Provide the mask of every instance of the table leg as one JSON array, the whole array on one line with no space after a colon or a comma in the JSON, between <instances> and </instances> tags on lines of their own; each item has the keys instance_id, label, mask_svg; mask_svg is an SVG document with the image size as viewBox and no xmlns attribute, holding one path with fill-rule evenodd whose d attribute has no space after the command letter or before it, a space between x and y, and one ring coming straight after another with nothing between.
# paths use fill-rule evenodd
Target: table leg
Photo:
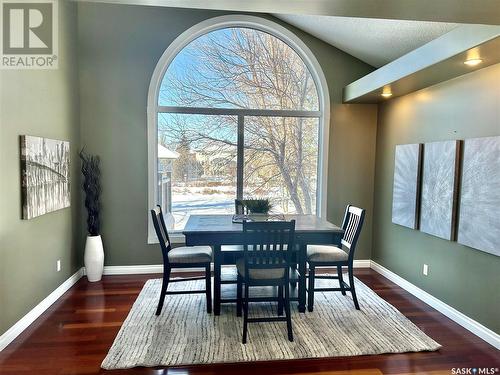
<instances>
[{"instance_id":1,"label":"table leg","mask_svg":"<svg viewBox=\"0 0 500 375\"><path fill-rule=\"evenodd\" d=\"M299 282L299 302L298 309L300 313L305 313L306 295L306 255L307 245L300 244L298 257L299 275L300 273Z\"/></svg>"},{"instance_id":2,"label":"table leg","mask_svg":"<svg viewBox=\"0 0 500 375\"><path fill-rule=\"evenodd\" d=\"M298 258L296 254L293 258L293 262L291 266L291 268L294 274L295 274L298 268ZM297 282L295 281L291 281L290 284L292 288L296 288L297 286Z\"/></svg>"},{"instance_id":3,"label":"table leg","mask_svg":"<svg viewBox=\"0 0 500 375\"><path fill-rule=\"evenodd\" d=\"M214 307L213 312L214 310L214 315L220 315L221 297L221 245L215 245L214 248Z\"/></svg>"}]
</instances>

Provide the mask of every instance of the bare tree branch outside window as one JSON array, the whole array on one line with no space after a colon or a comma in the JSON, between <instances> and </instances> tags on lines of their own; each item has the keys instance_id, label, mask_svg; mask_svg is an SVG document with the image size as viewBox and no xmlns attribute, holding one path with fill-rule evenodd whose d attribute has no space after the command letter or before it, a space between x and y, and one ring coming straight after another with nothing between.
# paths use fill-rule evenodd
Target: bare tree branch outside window
<instances>
[{"instance_id":1,"label":"bare tree branch outside window","mask_svg":"<svg viewBox=\"0 0 500 375\"><path fill-rule=\"evenodd\" d=\"M178 54L167 70L161 86L159 102L161 106L249 109L319 111L317 90L313 79L305 64L296 52L284 42L269 34L249 28L226 28L209 33L193 41ZM236 191L237 116L194 115L188 114L158 113L158 142L179 156L172 161L172 211L177 227L190 213L219 212L232 212ZM243 191L246 198L266 197L272 199L274 212L307 214L316 212L316 198L319 119L314 117L287 117L245 116L244 121L244 168ZM195 203L200 196L199 206Z\"/></svg>"}]
</instances>

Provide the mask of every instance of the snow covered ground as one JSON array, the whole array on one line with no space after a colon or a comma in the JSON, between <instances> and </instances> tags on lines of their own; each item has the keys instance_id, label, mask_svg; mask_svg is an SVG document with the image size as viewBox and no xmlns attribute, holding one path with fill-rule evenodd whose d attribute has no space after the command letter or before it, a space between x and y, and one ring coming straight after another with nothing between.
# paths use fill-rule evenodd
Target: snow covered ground
<instances>
[{"instance_id":1,"label":"snow covered ground","mask_svg":"<svg viewBox=\"0 0 500 375\"><path fill-rule=\"evenodd\" d=\"M236 190L234 186L174 186L172 190L172 214L165 214L165 219L168 229L172 230L181 231L185 226L191 214L234 214L235 210L234 201L236 198ZM271 211L274 213L294 213L295 211L291 201L288 202L288 209L285 210L281 205L277 204L278 196L275 191L275 197L274 206ZM268 198L274 199L271 192L270 192Z\"/></svg>"},{"instance_id":2,"label":"snow covered ground","mask_svg":"<svg viewBox=\"0 0 500 375\"><path fill-rule=\"evenodd\" d=\"M211 187L192 187L180 188L174 187L172 194L172 205L173 217L166 218L167 224L171 229L175 219L175 230L182 230L187 222L189 215L194 213L199 214L233 214L235 209L234 202L236 195L236 191L234 187L224 186L219 186L215 188Z\"/></svg>"}]
</instances>

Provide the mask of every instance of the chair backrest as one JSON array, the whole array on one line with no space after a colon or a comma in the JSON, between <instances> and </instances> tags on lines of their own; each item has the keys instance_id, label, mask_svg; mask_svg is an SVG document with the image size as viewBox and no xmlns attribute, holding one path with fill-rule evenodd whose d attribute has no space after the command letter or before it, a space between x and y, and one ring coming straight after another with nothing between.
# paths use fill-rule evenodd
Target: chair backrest
<instances>
[{"instance_id":1,"label":"chair backrest","mask_svg":"<svg viewBox=\"0 0 500 375\"><path fill-rule=\"evenodd\" d=\"M291 262L291 253L289 250L294 248L295 230L295 220L289 221L275 221L251 222L243 221L244 243L244 255L246 272L248 273L248 269L267 269L286 268L290 266ZM288 278L288 272L285 273Z\"/></svg>"},{"instance_id":2,"label":"chair backrest","mask_svg":"<svg viewBox=\"0 0 500 375\"><path fill-rule=\"evenodd\" d=\"M161 247L164 260L164 262L168 262L168 253L171 249L171 244L166 226L164 220L162 211L161 206L157 205L151 212L152 219L157 236Z\"/></svg>"},{"instance_id":3,"label":"chair backrest","mask_svg":"<svg viewBox=\"0 0 500 375\"><path fill-rule=\"evenodd\" d=\"M348 205L346 208L344 217L342 225L344 232L341 244L348 249L349 257L353 257L355 248L361 231L364 220L365 214L365 210L351 205Z\"/></svg>"}]
</instances>

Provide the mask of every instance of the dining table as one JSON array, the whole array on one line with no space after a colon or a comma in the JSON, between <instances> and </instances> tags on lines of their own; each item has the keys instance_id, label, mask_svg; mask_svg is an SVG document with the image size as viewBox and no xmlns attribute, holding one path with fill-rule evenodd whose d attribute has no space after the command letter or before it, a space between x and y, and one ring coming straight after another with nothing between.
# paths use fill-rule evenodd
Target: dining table
<instances>
[{"instance_id":1,"label":"dining table","mask_svg":"<svg viewBox=\"0 0 500 375\"><path fill-rule=\"evenodd\" d=\"M242 223L233 221L233 214L211 214L209 215L190 215L183 232L187 246L209 245L213 248L214 273L214 306L213 310L215 315L220 315L221 303L232 303L236 302L235 298L222 298L221 293L222 284L236 284L236 278L222 279L222 265L234 265L237 259L242 258L244 240ZM339 246L344 232L343 229L315 215L304 215L294 214L292 215L284 215L285 220L295 220L295 245L292 250L295 267L291 271L291 282L298 285L298 290L295 296L290 299L298 302L298 312L305 312L306 299L307 245L318 244L327 244Z\"/></svg>"}]
</instances>

